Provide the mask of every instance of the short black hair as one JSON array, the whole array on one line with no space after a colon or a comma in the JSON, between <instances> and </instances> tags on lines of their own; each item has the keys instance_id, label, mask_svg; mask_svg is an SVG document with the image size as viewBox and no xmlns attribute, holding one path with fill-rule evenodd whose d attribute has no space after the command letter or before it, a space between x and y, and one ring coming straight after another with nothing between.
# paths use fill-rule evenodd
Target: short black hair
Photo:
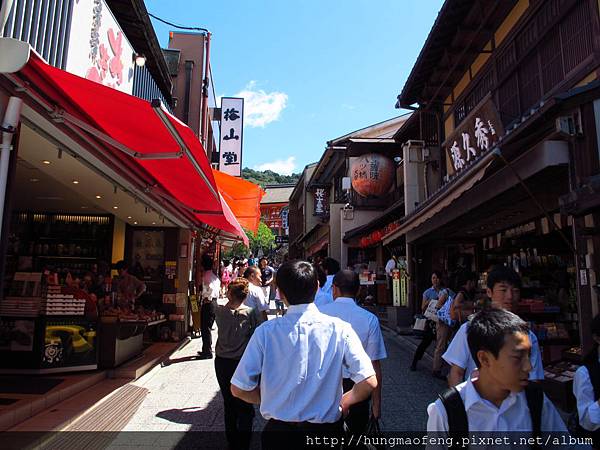
<instances>
[{"instance_id":1,"label":"short black hair","mask_svg":"<svg viewBox=\"0 0 600 450\"><path fill-rule=\"evenodd\" d=\"M204 270L209 271L207 270L212 270L213 265L213 261L211 257L209 255L205 254L206 255L203 255L201 260L201 264Z\"/></svg>"},{"instance_id":2,"label":"short black hair","mask_svg":"<svg viewBox=\"0 0 600 450\"><path fill-rule=\"evenodd\" d=\"M527 334L529 330L527 323L522 320L519 316L509 311L501 309L491 308L480 312L475 315L469 324L467 330L467 341L471 355L478 368L481 366L477 356L478 351L483 350L491 352L496 359L505 343L505 336L519 332Z\"/></svg>"},{"instance_id":3,"label":"short black hair","mask_svg":"<svg viewBox=\"0 0 600 450\"><path fill-rule=\"evenodd\" d=\"M355 297L358 292L360 285L359 276L354 271L348 270L341 270L334 276L333 281L333 285L338 287L342 295L351 297Z\"/></svg>"},{"instance_id":4,"label":"short black hair","mask_svg":"<svg viewBox=\"0 0 600 450\"><path fill-rule=\"evenodd\" d=\"M319 266L315 266L316 271L319 284L320 287L323 287L327 281L327 275L323 269Z\"/></svg>"},{"instance_id":5,"label":"short black hair","mask_svg":"<svg viewBox=\"0 0 600 450\"><path fill-rule=\"evenodd\" d=\"M243 277L247 279L251 276L253 272L257 271L260 272L260 269L256 266L248 266L245 270L243 274Z\"/></svg>"},{"instance_id":6,"label":"short black hair","mask_svg":"<svg viewBox=\"0 0 600 450\"><path fill-rule=\"evenodd\" d=\"M490 271L487 276L487 287L492 290L496 284L504 282L518 288L522 287L521 286L521 279L519 275L512 269L508 267L499 265L493 267Z\"/></svg>"},{"instance_id":7,"label":"short black hair","mask_svg":"<svg viewBox=\"0 0 600 450\"><path fill-rule=\"evenodd\" d=\"M262 262L263 260L267 262L268 264L268 259L265 257L261 257L259 260L259 262Z\"/></svg>"},{"instance_id":8,"label":"short black hair","mask_svg":"<svg viewBox=\"0 0 600 450\"><path fill-rule=\"evenodd\" d=\"M129 266L126 261L122 260L119 260L115 265L115 270L126 270L130 267Z\"/></svg>"},{"instance_id":9,"label":"short black hair","mask_svg":"<svg viewBox=\"0 0 600 450\"><path fill-rule=\"evenodd\" d=\"M337 274L340 270L340 263L336 260L334 258L328 257L327 256L322 263L322 268L326 271L327 275L333 275Z\"/></svg>"},{"instance_id":10,"label":"short black hair","mask_svg":"<svg viewBox=\"0 0 600 450\"><path fill-rule=\"evenodd\" d=\"M310 262L299 260L291 260L283 263L279 268L276 274L276 284L290 305L313 303L315 294L317 290L317 275L314 267Z\"/></svg>"}]
</instances>

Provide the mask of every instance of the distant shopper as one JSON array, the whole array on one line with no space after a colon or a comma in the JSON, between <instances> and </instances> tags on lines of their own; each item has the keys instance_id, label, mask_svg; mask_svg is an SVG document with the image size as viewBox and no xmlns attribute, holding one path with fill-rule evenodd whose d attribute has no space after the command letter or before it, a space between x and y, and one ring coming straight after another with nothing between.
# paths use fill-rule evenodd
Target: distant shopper
<instances>
[{"instance_id":1,"label":"distant shopper","mask_svg":"<svg viewBox=\"0 0 600 450\"><path fill-rule=\"evenodd\" d=\"M344 420L350 432L358 434L365 432L370 416L379 419L381 415L381 397L382 381L381 360L388 358L378 318L372 313L357 305L355 299L360 287L359 275L350 270L342 270L335 275L333 281L333 291L334 301L319 308L322 313L339 318L350 325L358 336L365 351L371 360L377 377L377 386L374 390L371 397L371 409L368 398L352 406ZM344 392L350 391L354 384L346 370L343 370L343 386Z\"/></svg>"},{"instance_id":2,"label":"distant shopper","mask_svg":"<svg viewBox=\"0 0 600 450\"><path fill-rule=\"evenodd\" d=\"M378 384L370 359L365 352L357 335L348 324L340 320L321 313L313 304L317 281L314 267L306 261L289 261L282 264L277 273L276 280L283 300L288 307L285 317L264 323L256 329L233 376L231 388L233 395L246 401L260 405L261 414L268 420L262 434L262 448L266 450L307 448L306 436L334 436L340 439L343 432L342 413L346 414L351 406L366 399ZM342 395L342 371L344 367L355 384L352 390Z\"/></svg>"},{"instance_id":3,"label":"distant shopper","mask_svg":"<svg viewBox=\"0 0 600 450\"><path fill-rule=\"evenodd\" d=\"M467 339L470 354L479 370L479 377L465 381L441 394L439 399L428 407L428 415L427 432L436 437L448 435L459 441L477 432L489 432L494 433L517 432L518 437L541 439L544 443L547 433L566 433L566 427L560 415L552 403L544 394L540 386L528 380L532 367L529 355L531 349L530 334L527 324L515 314L503 309L489 309L476 314L469 325ZM477 445L478 448L495 448L493 446Z\"/></svg>"},{"instance_id":4,"label":"distant shopper","mask_svg":"<svg viewBox=\"0 0 600 450\"><path fill-rule=\"evenodd\" d=\"M423 334L423 338L416 350L410 368L411 372L417 370L417 364L422 358L429 345L435 340L436 334L437 317L434 315L428 315ZM432 286L423 292L421 308L423 314L425 314L429 307L431 302L436 302L429 311L433 311L437 305L439 297L442 291L442 277L440 271L433 271L431 277ZM434 360L434 370L441 368L441 354L437 357L440 358L436 363Z\"/></svg>"},{"instance_id":5,"label":"distant shopper","mask_svg":"<svg viewBox=\"0 0 600 450\"><path fill-rule=\"evenodd\" d=\"M396 258L393 254L391 254L389 259L386 264L385 269L387 285L387 287L391 298L393 286L393 271L398 268L398 266Z\"/></svg>"},{"instance_id":6,"label":"distant shopper","mask_svg":"<svg viewBox=\"0 0 600 450\"><path fill-rule=\"evenodd\" d=\"M320 265L324 272L326 276L325 283L320 286L318 294L319 294L319 301L317 304L317 306L324 304L333 302L333 278L340 270L340 265L338 261L331 257L327 257L322 261Z\"/></svg>"},{"instance_id":7,"label":"distant shopper","mask_svg":"<svg viewBox=\"0 0 600 450\"><path fill-rule=\"evenodd\" d=\"M230 449L249 449L254 413L253 405L232 396L230 387L231 379L244 352L250 338L257 324L256 311L243 304L249 292L249 281L243 278L237 278L229 284L227 293L228 303L223 306L217 306L216 313L216 319L218 330L218 337L215 350L215 369L222 396L224 401L224 412L226 436Z\"/></svg>"},{"instance_id":8,"label":"distant shopper","mask_svg":"<svg viewBox=\"0 0 600 450\"><path fill-rule=\"evenodd\" d=\"M598 315L592 320L591 327L592 335L594 342L593 348L583 360L583 365L579 367L575 373L573 384L573 393L577 402L577 415L579 431L578 433L579 437L591 437L593 440L593 448L597 449L600 448L600 353L600 315Z\"/></svg>"},{"instance_id":9,"label":"distant shopper","mask_svg":"<svg viewBox=\"0 0 600 450\"><path fill-rule=\"evenodd\" d=\"M452 304L450 314L452 320L456 322L457 326L458 327L466 321L469 315L464 310L467 305L473 305L475 298L475 289L477 285L477 275L472 272L463 272L457 278L457 291Z\"/></svg>"},{"instance_id":10,"label":"distant shopper","mask_svg":"<svg viewBox=\"0 0 600 450\"><path fill-rule=\"evenodd\" d=\"M207 255L203 255L202 260L202 266L204 271L202 279L202 284L201 299L202 303L201 310L201 320L202 350L199 354L199 359L212 359L212 336L211 329L214 323L215 317L215 310L217 305L217 301L220 292L221 284L219 279L213 270L213 261L211 257Z\"/></svg>"},{"instance_id":11,"label":"distant shopper","mask_svg":"<svg viewBox=\"0 0 600 450\"><path fill-rule=\"evenodd\" d=\"M134 276L129 273L129 265L123 260L116 262L115 268L118 272L117 285L117 293L119 306L133 310L137 299L146 292L146 285Z\"/></svg>"},{"instance_id":12,"label":"distant shopper","mask_svg":"<svg viewBox=\"0 0 600 450\"><path fill-rule=\"evenodd\" d=\"M320 307L333 302L333 293L325 290L325 285L327 282L327 275L323 269L319 266L313 264L316 270L317 274L318 283L319 287L315 296L314 304L320 308Z\"/></svg>"},{"instance_id":13,"label":"distant shopper","mask_svg":"<svg viewBox=\"0 0 600 450\"><path fill-rule=\"evenodd\" d=\"M244 303L259 312L260 320L261 322L267 320L267 312L269 309L269 301L265 297L262 288L262 276L259 268L255 266L250 266L245 269L243 276L249 281L249 293Z\"/></svg>"},{"instance_id":14,"label":"distant shopper","mask_svg":"<svg viewBox=\"0 0 600 450\"><path fill-rule=\"evenodd\" d=\"M271 286L274 280L275 270L270 266L269 266L267 258L262 257L259 261L259 268L261 272L261 280L262 284L261 286L265 299L268 300L270 299L270 294Z\"/></svg>"},{"instance_id":15,"label":"distant shopper","mask_svg":"<svg viewBox=\"0 0 600 450\"><path fill-rule=\"evenodd\" d=\"M487 277L487 294L491 301L491 307L496 309L513 310L520 297L520 291L521 281L519 275L513 270L504 266L497 266L490 271ZM455 386L470 378L472 373L477 367L471 355L467 341L467 332L470 322L466 322L459 328L443 356L444 360L451 365L448 381L450 386ZM529 373L529 380L540 380L544 379L544 373L538 341L534 333L529 330L529 337L531 344L531 353L530 358L532 368Z\"/></svg>"}]
</instances>

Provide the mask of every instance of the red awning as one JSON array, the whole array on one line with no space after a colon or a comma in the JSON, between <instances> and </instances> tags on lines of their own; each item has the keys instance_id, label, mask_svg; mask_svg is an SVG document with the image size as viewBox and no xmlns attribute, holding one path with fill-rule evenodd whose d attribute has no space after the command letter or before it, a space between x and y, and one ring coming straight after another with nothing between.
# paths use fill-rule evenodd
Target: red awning
<instances>
[{"instance_id":1,"label":"red awning","mask_svg":"<svg viewBox=\"0 0 600 450\"><path fill-rule=\"evenodd\" d=\"M219 194L206 153L192 130L169 113L157 102L152 103L58 69L45 63L33 50L29 62L18 74L19 78L14 75L6 76L18 85L19 79L28 82L26 92L46 109L51 117L83 135L90 134L108 144L108 158L115 159L127 170L148 181L149 194L171 202L188 217L198 222L210 225L247 241L245 234L226 203Z\"/></svg>"},{"instance_id":2,"label":"red awning","mask_svg":"<svg viewBox=\"0 0 600 450\"><path fill-rule=\"evenodd\" d=\"M213 169L213 174L220 193L228 203L234 215L242 227L256 233L258 229L261 214L260 207L261 200L265 192L260 186L245 180L224 173Z\"/></svg>"}]
</instances>

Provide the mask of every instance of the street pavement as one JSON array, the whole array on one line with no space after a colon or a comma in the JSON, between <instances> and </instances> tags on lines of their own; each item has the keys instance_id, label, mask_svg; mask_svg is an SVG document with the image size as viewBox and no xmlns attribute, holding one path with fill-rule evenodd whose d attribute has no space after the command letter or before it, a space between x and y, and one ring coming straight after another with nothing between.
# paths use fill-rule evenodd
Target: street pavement
<instances>
[{"instance_id":1,"label":"street pavement","mask_svg":"<svg viewBox=\"0 0 600 450\"><path fill-rule=\"evenodd\" d=\"M148 393L141 405L126 425L124 431L224 431L223 404L215 375L213 360L198 360L194 358L201 345L201 339L196 339L170 357L170 363L164 367L158 366L132 384L146 389ZM444 383L430 376L431 369L426 362L422 362L418 372L412 372L408 369L412 356L412 350L405 345L392 333L383 331L389 358L383 361L383 388L382 425L386 431L410 431L425 430L427 417L426 410L428 404L437 398L437 393L444 389ZM257 410L255 429L260 430L264 425L264 421Z\"/></svg>"}]
</instances>

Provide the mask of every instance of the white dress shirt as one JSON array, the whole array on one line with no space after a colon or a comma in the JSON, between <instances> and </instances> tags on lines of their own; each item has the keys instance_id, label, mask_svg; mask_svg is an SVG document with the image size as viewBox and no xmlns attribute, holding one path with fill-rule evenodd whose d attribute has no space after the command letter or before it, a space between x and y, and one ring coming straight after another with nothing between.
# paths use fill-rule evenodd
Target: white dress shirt
<instances>
[{"instance_id":1,"label":"white dress shirt","mask_svg":"<svg viewBox=\"0 0 600 450\"><path fill-rule=\"evenodd\" d=\"M268 299L266 299L262 288L251 283L249 283L249 292L244 302L246 306L253 308L258 311L265 311L269 309L269 304Z\"/></svg>"},{"instance_id":2,"label":"white dress shirt","mask_svg":"<svg viewBox=\"0 0 600 450\"><path fill-rule=\"evenodd\" d=\"M387 263L385 267L385 271L387 275L387 276L391 277L393 269L396 269L396 262L394 259L390 258Z\"/></svg>"},{"instance_id":3,"label":"white dress shirt","mask_svg":"<svg viewBox=\"0 0 600 450\"><path fill-rule=\"evenodd\" d=\"M514 432L523 433L524 437L532 431L531 415L528 407L525 392L511 393L502 403L499 407L481 397L475 388L472 381L468 380L456 386L463 401L468 421L468 432ZM438 399L427 407L428 417L427 432L440 438L439 432L445 435L448 431L448 421L446 411L440 399ZM552 402L544 394L541 422L541 432L567 433L566 426ZM477 448L487 448L478 444ZM429 448L437 448L435 445Z\"/></svg>"},{"instance_id":4,"label":"white dress shirt","mask_svg":"<svg viewBox=\"0 0 600 450\"><path fill-rule=\"evenodd\" d=\"M378 318L370 312L356 304L354 299L347 297L338 297L333 302L323 306L319 309L322 313L339 318L345 322L349 323L358 336L364 349L371 360L374 361L385 359L387 354ZM344 378L348 378L346 373L344 373Z\"/></svg>"},{"instance_id":5,"label":"white dress shirt","mask_svg":"<svg viewBox=\"0 0 600 450\"><path fill-rule=\"evenodd\" d=\"M321 313L313 303L290 306L285 316L264 323L256 329L230 382L242 390L251 391L260 385L261 402L260 411L264 418L292 422L333 423L341 417L340 403L342 396L342 368L346 368L354 382L358 383L375 374L373 367L356 334L347 323Z\"/></svg>"},{"instance_id":6,"label":"white dress shirt","mask_svg":"<svg viewBox=\"0 0 600 450\"><path fill-rule=\"evenodd\" d=\"M600 406L595 399L593 386L590 377L589 372L586 366L580 366L575 373L573 384L573 393L577 401L577 408L580 426L589 431L597 431L600 427Z\"/></svg>"},{"instance_id":7,"label":"white dress shirt","mask_svg":"<svg viewBox=\"0 0 600 450\"><path fill-rule=\"evenodd\" d=\"M450 343L446 351L441 357L449 364L453 364L465 370L465 380L469 379L472 372L477 368L475 362L472 357L469 348L467 340L467 330L469 322L465 322L459 329ZM532 367L529 377L530 380L544 380L544 371L537 337L530 330L529 335L531 343L531 349L530 360Z\"/></svg>"},{"instance_id":8,"label":"white dress shirt","mask_svg":"<svg viewBox=\"0 0 600 450\"><path fill-rule=\"evenodd\" d=\"M319 308L334 301L333 296L333 281L334 275L327 275L327 279L324 285L319 288L315 296L314 303Z\"/></svg>"},{"instance_id":9,"label":"white dress shirt","mask_svg":"<svg viewBox=\"0 0 600 450\"><path fill-rule=\"evenodd\" d=\"M211 300L218 298L220 293L221 283L219 279L212 270L204 272L202 279L202 299L207 298Z\"/></svg>"}]
</instances>

